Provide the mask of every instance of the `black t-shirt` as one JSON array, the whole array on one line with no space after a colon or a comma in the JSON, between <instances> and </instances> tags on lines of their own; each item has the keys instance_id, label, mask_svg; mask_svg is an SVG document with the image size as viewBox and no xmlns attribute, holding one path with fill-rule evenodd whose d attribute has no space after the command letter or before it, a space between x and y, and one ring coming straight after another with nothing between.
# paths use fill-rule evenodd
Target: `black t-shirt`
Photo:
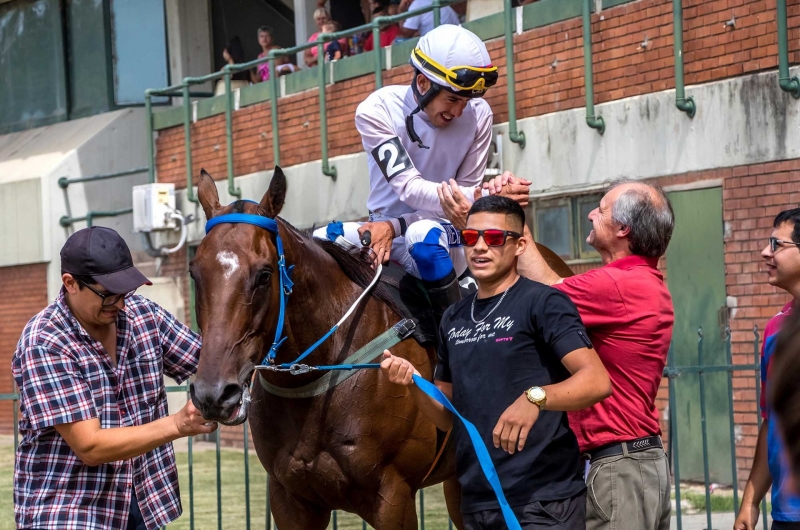
<instances>
[{"instance_id":1,"label":"black t-shirt","mask_svg":"<svg viewBox=\"0 0 800 530\"><path fill-rule=\"evenodd\" d=\"M536 501L557 500L571 497L584 490L577 440L569 426L566 413L546 410L541 412L529 434L524 449L511 455L493 445L492 432L503 412L530 387L547 385L564 381L570 374L560 361L568 353L591 345L576 308L566 295L548 286L520 277L499 305L502 294L475 301L474 318L482 324L476 324L471 317L471 305L476 295L471 295L448 309L441 322L436 379L453 384L453 404L461 414L475 425L489 451L510 506L520 506ZM457 471L462 489L462 513L500 508L489 483L484 476L466 430L456 418L453 425L457 449Z\"/></svg>"}]
</instances>

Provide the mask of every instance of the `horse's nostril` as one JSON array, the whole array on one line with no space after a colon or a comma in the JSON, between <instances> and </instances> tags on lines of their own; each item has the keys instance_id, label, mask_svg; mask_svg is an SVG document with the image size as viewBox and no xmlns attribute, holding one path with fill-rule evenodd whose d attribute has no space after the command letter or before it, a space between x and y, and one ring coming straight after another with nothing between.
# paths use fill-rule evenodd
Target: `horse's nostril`
<instances>
[{"instance_id":1,"label":"horse's nostril","mask_svg":"<svg viewBox=\"0 0 800 530\"><path fill-rule=\"evenodd\" d=\"M236 384L227 384L224 388L222 393L218 401L219 404L224 404L230 401L237 402L240 398L242 393L242 389L240 385Z\"/></svg>"}]
</instances>

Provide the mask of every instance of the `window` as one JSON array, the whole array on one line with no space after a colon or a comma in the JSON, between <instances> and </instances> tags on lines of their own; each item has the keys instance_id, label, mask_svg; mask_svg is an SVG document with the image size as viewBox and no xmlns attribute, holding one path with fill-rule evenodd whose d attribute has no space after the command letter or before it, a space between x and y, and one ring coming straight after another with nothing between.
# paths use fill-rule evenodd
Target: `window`
<instances>
[{"instance_id":1,"label":"window","mask_svg":"<svg viewBox=\"0 0 800 530\"><path fill-rule=\"evenodd\" d=\"M113 0L111 5L113 36L114 70L114 89L116 104L120 105L144 103L145 89L169 85L164 0Z\"/></svg>"},{"instance_id":2,"label":"window","mask_svg":"<svg viewBox=\"0 0 800 530\"><path fill-rule=\"evenodd\" d=\"M595 249L585 242L592 229L592 224L588 219L588 214L597 206L602 195L598 194L576 196L543 200L532 202L527 215L536 241L548 247L565 260L597 260L599 256Z\"/></svg>"}]
</instances>

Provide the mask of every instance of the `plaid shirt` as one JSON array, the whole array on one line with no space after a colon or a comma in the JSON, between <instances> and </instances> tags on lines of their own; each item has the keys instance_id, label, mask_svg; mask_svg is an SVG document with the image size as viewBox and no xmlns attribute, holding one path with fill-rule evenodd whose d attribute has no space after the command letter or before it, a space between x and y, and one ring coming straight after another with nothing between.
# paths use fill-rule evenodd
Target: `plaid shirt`
<instances>
[{"instance_id":1,"label":"plaid shirt","mask_svg":"<svg viewBox=\"0 0 800 530\"><path fill-rule=\"evenodd\" d=\"M118 366L113 366L101 343L91 338L68 309L63 289L57 300L32 319L24 329L12 361L12 372L20 391L20 443L16 457L14 484L15 519L19 527L49 529L125 529L131 502L131 492L135 493L148 529L159 528L181 515L177 472L172 444L166 444L136 458L89 467L82 462L55 429L56 425L98 418L103 428L143 425L168 415L164 373L181 383L195 372L201 343L200 337L155 303L135 294L127 301L117 320Z\"/></svg>"}]
</instances>

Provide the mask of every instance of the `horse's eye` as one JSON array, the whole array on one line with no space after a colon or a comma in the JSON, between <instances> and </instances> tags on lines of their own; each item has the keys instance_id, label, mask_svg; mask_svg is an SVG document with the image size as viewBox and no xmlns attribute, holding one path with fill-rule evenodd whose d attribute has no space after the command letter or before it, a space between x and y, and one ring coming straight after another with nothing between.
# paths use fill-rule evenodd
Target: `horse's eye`
<instances>
[{"instance_id":1,"label":"horse's eye","mask_svg":"<svg viewBox=\"0 0 800 530\"><path fill-rule=\"evenodd\" d=\"M271 279L272 271L268 269L262 269L258 274L256 278L256 286L263 286L269 283L270 279Z\"/></svg>"}]
</instances>

